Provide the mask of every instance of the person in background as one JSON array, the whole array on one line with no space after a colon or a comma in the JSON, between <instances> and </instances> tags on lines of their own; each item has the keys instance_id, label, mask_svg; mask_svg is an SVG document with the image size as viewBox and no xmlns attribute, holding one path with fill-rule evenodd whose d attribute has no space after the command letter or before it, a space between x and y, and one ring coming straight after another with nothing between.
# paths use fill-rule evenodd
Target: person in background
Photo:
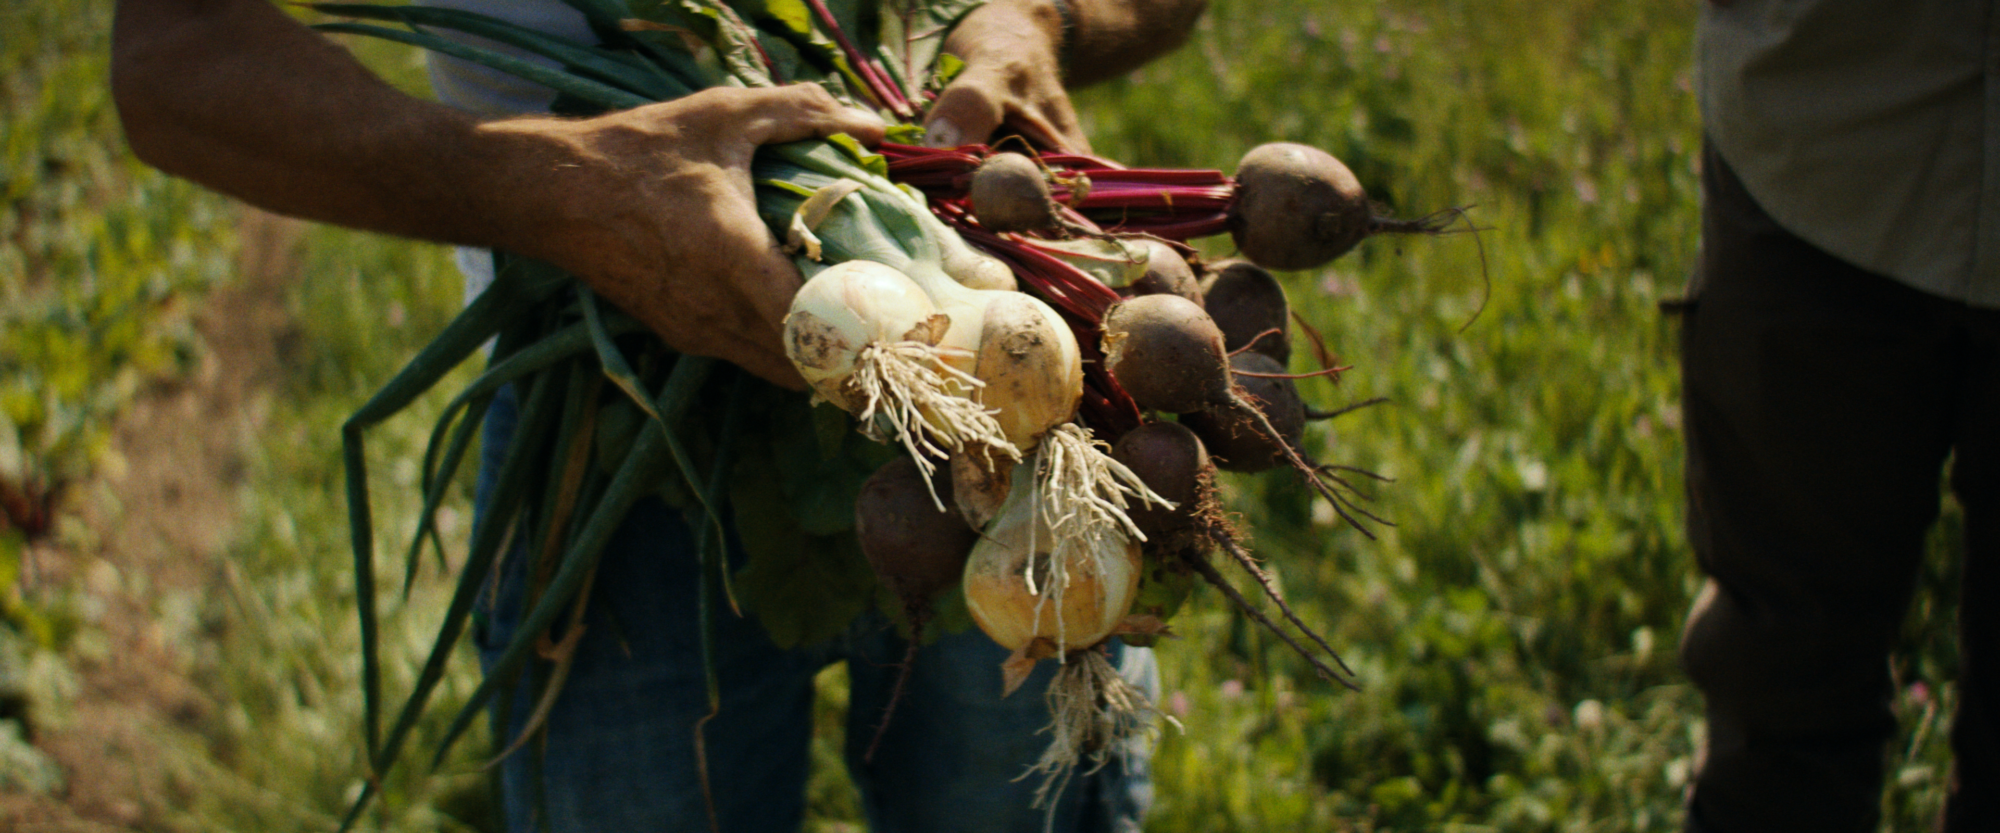
<instances>
[{"instance_id":1,"label":"person in background","mask_svg":"<svg viewBox=\"0 0 2000 833\"><path fill-rule=\"evenodd\" d=\"M579 120L539 115L553 94L464 65L434 61L433 80L443 104L406 96L375 77L346 52L264 0L119 0L113 38L112 87L127 139L140 160L270 211L311 220L458 245L473 289L490 270L494 248L563 267L684 353L719 357L781 388L804 388L780 347L780 323L801 277L757 217L748 167L757 145L846 133L872 145L885 131L877 116L843 107L817 86L709 90L682 99ZM718 637L724 708L706 727L706 775L698 771L693 728L708 711L692 597L698 580L690 533L677 512L655 501L638 506L607 550L594 586L620 621L588 628L540 750L508 757L502 789L508 827L517 831L797 830L803 816L813 677L826 664L846 658L852 683L849 760L874 831L1041 831L1045 814L1030 807L1036 783L1016 780L1040 753L1046 709L1034 689L999 698L1001 649L974 631L925 647L909 694L871 764L858 760L886 700L901 643L879 620L836 644L780 651L754 621L724 617ZM945 43L967 66L934 105L927 124L933 144L981 141L1004 128L1054 149L1088 149L1064 87L1119 75L1183 41L1204 0L991 0L968 15ZM1136 831L1151 794L1142 750L1073 780L1051 818L1064 831ZM587 40L581 17L557 0L452 0L451 4ZM519 612L520 558L510 558L493 614L476 639L487 652L505 644ZM512 401L503 397L489 416L484 451L489 468L513 429ZM1156 675L1147 650L1125 649L1120 668L1142 684ZM511 737L528 717L521 708L495 733Z\"/></svg>"},{"instance_id":2,"label":"person in background","mask_svg":"<svg viewBox=\"0 0 2000 833\"><path fill-rule=\"evenodd\" d=\"M1699 25L1700 102L1704 123L1702 254L1685 306L1682 357L1689 537L1707 580L1688 618L1681 648L1684 668L1706 697L1707 734L1687 800L1686 829L1694 833L1875 831L1879 820L1887 743L1896 730L1889 654L1899 635L1939 507L1944 472L1964 514L1956 712L1951 733L1955 764L1941 825L1953 833L2000 830L2000 667L2000 311L2000 2L1716 1L1704 8Z\"/></svg>"}]
</instances>

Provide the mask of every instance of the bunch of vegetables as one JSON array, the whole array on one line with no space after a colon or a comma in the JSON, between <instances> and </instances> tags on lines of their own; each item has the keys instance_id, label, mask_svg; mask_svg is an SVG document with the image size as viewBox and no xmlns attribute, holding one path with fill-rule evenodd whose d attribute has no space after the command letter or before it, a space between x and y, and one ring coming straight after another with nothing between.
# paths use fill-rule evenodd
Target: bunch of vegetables
<instances>
[{"instance_id":1,"label":"bunch of vegetables","mask_svg":"<svg viewBox=\"0 0 2000 833\"><path fill-rule=\"evenodd\" d=\"M537 578L518 634L454 721L444 748L524 672L539 675L538 719L560 689L598 555L612 530L639 498L657 493L692 514L704 570L703 627L722 606L757 611L780 644L824 637L876 600L920 641L928 624L966 616L1013 654L1002 670L1010 693L1043 658L1063 664L1050 695L1052 745L1038 768L1057 786L1079 762L1150 724L1151 704L1112 670L1101 649L1113 635L1149 645L1202 578L1305 654L1326 677L1351 685L1330 648L1292 615L1215 504L1213 469L1296 468L1359 527L1376 518L1354 502L1348 469L1316 463L1299 450L1306 410L1283 369L1291 348L1283 289L1253 262L1203 265L1186 240L1229 231L1248 260L1278 269L1318 266L1375 232L1438 232L1443 221L1378 218L1345 166L1311 147L1269 144L1246 156L1238 172L1135 170L1092 156L917 146L916 118L957 64L937 51L944 32L978 0L892 3L882 11L773 0L750 22L713 0L567 0L587 17L601 44L577 44L476 14L433 7L322 4L322 11L371 22L326 23L321 29L394 39L518 75L560 92L559 109L579 113L631 107L713 86L813 81L900 124L876 152L843 138L763 147L754 164L760 213L806 275L785 324L785 348L815 396L850 416L839 419L716 361L673 353L578 282L545 264L506 258L494 283L347 424L346 439L373 767L395 762L508 542L526 542ZM423 462L424 520L406 556L413 577L427 541L442 549L430 522L486 411L504 385L519 393L521 416L429 661L386 735L375 641L374 563L363 440L366 427L397 412L491 339L490 367L446 408ZM791 565L866 560L878 585L817 603L817 623L802 626L783 617L804 591L772 577ZM1237 593L1208 559L1217 549L1247 570L1316 647L1304 646ZM724 511L734 512L752 563L733 575L724 554ZM439 28L488 39L556 62L555 69L438 35Z\"/></svg>"}]
</instances>

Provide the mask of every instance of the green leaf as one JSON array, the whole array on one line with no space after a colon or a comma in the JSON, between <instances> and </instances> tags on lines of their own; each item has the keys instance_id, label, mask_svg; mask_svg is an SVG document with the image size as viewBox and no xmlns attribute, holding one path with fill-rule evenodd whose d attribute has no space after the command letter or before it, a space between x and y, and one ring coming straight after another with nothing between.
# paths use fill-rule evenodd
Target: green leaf
<instances>
[{"instance_id":1,"label":"green leaf","mask_svg":"<svg viewBox=\"0 0 2000 833\"><path fill-rule=\"evenodd\" d=\"M826 142L848 152L853 161L877 176L887 179L889 172L887 159L869 150L857 140L847 134L841 133L827 137Z\"/></svg>"},{"instance_id":2,"label":"green leaf","mask_svg":"<svg viewBox=\"0 0 2000 833\"><path fill-rule=\"evenodd\" d=\"M919 79L931 79L933 66L947 60L962 65L959 59L941 54L942 43L949 31L966 15L983 4L986 0L889 0L884 4L880 39L882 48L892 56L891 68L905 88L905 94L914 101L920 101Z\"/></svg>"},{"instance_id":3,"label":"green leaf","mask_svg":"<svg viewBox=\"0 0 2000 833\"><path fill-rule=\"evenodd\" d=\"M662 12L670 13L679 12L675 16L696 34L714 51L716 61L735 80L747 86L772 86L773 82L760 54L757 31L747 23L729 5L713 0L679 0L677 4L661 6Z\"/></svg>"},{"instance_id":4,"label":"green leaf","mask_svg":"<svg viewBox=\"0 0 2000 833\"><path fill-rule=\"evenodd\" d=\"M856 616L871 606L877 584L852 534L810 535L801 528L784 499L778 465L768 450L746 443L732 478L730 502L734 508L738 533L749 559L735 577L737 594L746 611L756 614L776 644L785 648L818 643L838 636Z\"/></svg>"},{"instance_id":5,"label":"green leaf","mask_svg":"<svg viewBox=\"0 0 2000 833\"><path fill-rule=\"evenodd\" d=\"M772 412L770 444L780 477L783 495L801 529L808 534L827 535L849 532L854 526L854 507L862 482L896 453L890 448L864 439L836 409L810 407L803 397L794 397L790 405ZM812 412L832 410L846 426L829 436L821 432L822 421Z\"/></svg>"},{"instance_id":6,"label":"green leaf","mask_svg":"<svg viewBox=\"0 0 2000 833\"><path fill-rule=\"evenodd\" d=\"M313 26L316 30L369 36L416 46L495 69L609 109L625 109L652 103L650 99L604 84L492 50L470 46L435 35L416 33L366 24L346 23L330 23Z\"/></svg>"},{"instance_id":7,"label":"green leaf","mask_svg":"<svg viewBox=\"0 0 2000 833\"><path fill-rule=\"evenodd\" d=\"M688 94L687 83L661 74L628 52L605 49L571 41L501 19L462 10L428 6L388 6L357 4L320 3L313 6L316 10L332 15L403 23L411 28L428 27L454 30L518 48L557 62L572 72L654 100L662 100Z\"/></svg>"}]
</instances>

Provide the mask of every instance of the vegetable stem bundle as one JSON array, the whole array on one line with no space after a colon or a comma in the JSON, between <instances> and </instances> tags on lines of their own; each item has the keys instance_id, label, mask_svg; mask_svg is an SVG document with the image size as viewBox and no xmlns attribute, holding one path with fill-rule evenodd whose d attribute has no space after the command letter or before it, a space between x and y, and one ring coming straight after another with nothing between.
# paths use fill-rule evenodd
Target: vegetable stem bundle
<instances>
[{"instance_id":1,"label":"vegetable stem bundle","mask_svg":"<svg viewBox=\"0 0 2000 833\"><path fill-rule=\"evenodd\" d=\"M1088 752L1117 748L1151 724L1152 705L1111 669L1102 651L1109 638L1156 639L1197 576L1215 579L1204 558L1212 541L1232 541L1213 502L1212 467L1196 433L1176 428L1181 482L1152 484L1109 454L1105 441L1164 424L1149 414L1227 410L1272 444L1263 458L1294 462L1348 515L1323 476L1237 386L1216 327L1146 348L1131 333L1160 322L1144 311L1169 298L1206 322L1190 239L1230 231L1250 258L1284 269L1321 264L1369 233L1441 230L1438 222L1378 218L1338 160L1294 145L1253 151L1237 174L1133 168L1083 154L1020 156L977 145L943 150L890 141L874 152L839 137L761 147L751 165L759 214L807 277L784 320L784 349L819 401L851 414L859 433L907 455L857 503L858 478L812 478L798 489L840 489L857 511L905 511L916 480L943 519L786 518L801 536L862 532L859 544L915 638L932 616L938 576L957 576L971 620L1012 653L1002 670L1010 693L1041 658L1058 660L1049 751L1036 766L1049 799ZM757 458L738 417L763 387L714 361L676 355L553 267L509 258L497 281L345 428L363 633L370 763L378 772L394 764L507 541L538 541L536 574L545 577L517 636L453 722L445 749L523 669L533 644L566 613L578 617L604 539L642 495L661 494L690 515L702 564L703 646L712 639L707 610L720 603L779 621L787 606L762 602L757 581L740 589L724 561L725 518L788 502L751 496L736 454ZM717 0L651 5L641 20L620 0L565 0L586 16L601 45L574 43L479 14L426 6L320 5L327 13L408 26L408 31L349 21L320 28L397 40L519 76L557 91L571 111L625 109L710 87L810 80L903 124L891 134L911 139L923 105L956 68L937 52L944 33L976 0L903 3L882 21L896 30L873 50L821 0L807 0L811 15L746 22ZM445 486L459 468L479 417L504 385L518 391L524 410L430 660L387 737L380 734L381 677L374 648L373 554L361 433L437 383L448 368L497 335L491 368L446 410L424 459L425 520L410 550L411 575ZM559 69L433 34L434 28L474 35L549 60ZM964 531L923 537L960 542L935 553L909 545L911 529ZM748 542L752 572L786 547ZM719 423L692 403L718 392L726 403ZM1287 344L1281 293L1274 340L1255 333L1249 344ZM536 697L545 706L564 677L558 672ZM1150 539L1133 515L1167 534ZM844 446L820 437L821 455ZM720 703L711 662L710 700Z\"/></svg>"}]
</instances>

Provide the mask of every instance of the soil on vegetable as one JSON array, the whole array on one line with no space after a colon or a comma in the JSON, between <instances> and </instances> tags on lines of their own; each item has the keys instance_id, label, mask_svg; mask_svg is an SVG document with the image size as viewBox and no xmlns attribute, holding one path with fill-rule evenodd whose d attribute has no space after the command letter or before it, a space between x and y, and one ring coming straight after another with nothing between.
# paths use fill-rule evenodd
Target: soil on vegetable
<instances>
[{"instance_id":1,"label":"soil on vegetable","mask_svg":"<svg viewBox=\"0 0 2000 833\"><path fill-rule=\"evenodd\" d=\"M242 222L237 278L205 299L196 325L206 346L195 373L141 394L116 425L113 452L92 481L71 485L62 509L88 530L84 543L36 544L25 565L23 589L81 587L89 637L67 654L75 685L56 720L38 720L30 703L31 743L61 767L64 786L51 794L0 789L0 830L41 833L175 830L172 811L202 787L193 774L166 764L162 738L198 732L219 710L193 673L205 623L187 605L227 593L222 558L233 533L249 449L265 421L287 351L297 340L282 289L295 274L299 223L246 209Z\"/></svg>"}]
</instances>

